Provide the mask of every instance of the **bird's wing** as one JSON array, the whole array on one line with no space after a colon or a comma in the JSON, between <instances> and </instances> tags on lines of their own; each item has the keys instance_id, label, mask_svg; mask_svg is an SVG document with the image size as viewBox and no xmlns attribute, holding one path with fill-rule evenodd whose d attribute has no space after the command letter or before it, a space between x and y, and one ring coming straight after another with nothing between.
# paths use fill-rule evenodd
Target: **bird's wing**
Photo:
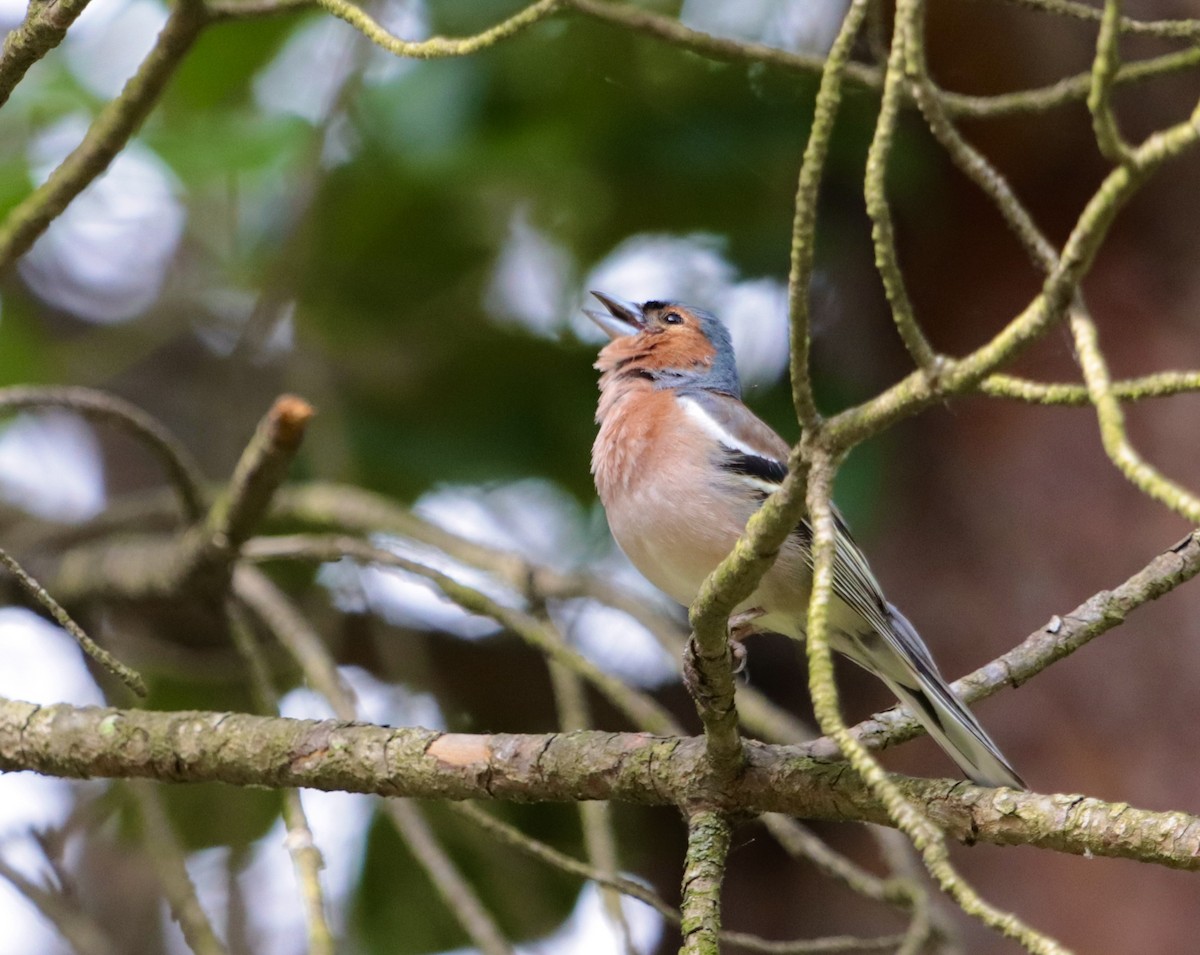
<instances>
[{"instance_id":1,"label":"bird's wing","mask_svg":"<svg viewBox=\"0 0 1200 955\"><path fill-rule=\"evenodd\" d=\"M837 650L885 681L946 751L971 778L982 785L1026 788L1023 782L969 710L960 702L941 676L931 654L912 625L887 601L875 576L835 506L836 544L833 571L835 600L853 613L853 623L843 618L830 636ZM721 450L718 466L761 495L776 490L787 475L788 448L782 439L737 399L710 391L678 395L684 412L716 442ZM812 528L806 518L793 531L792 538L811 569Z\"/></svg>"},{"instance_id":2,"label":"bird's wing","mask_svg":"<svg viewBox=\"0 0 1200 955\"><path fill-rule=\"evenodd\" d=\"M769 494L778 488L786 476L789 447L775 432L739 400L731 396L709 391L681 394L677 399L686 416L721 446L722 454L719 464L724 470L740 477L756 490Z\"/></svg>"},{"instance_id":3,"label":"bird's wing","mask_svg":"<svg viewBox=\"0 0 1200 955\"><path fill-rule=\"evenodd\" d=\"M720 445L722 454L719 464L727 472L738 477L757 492L766 494L775 491L786 477L789 448L781 438L738 399L719 393L705 391L680 395L678 399L686 415ZM869 629L877 633L890 648L903 658L915 658L936 672L936 667L928 651L911 626L896 625L894 610L883 595L882 589L836 506L834 512L837 529L834 568L834 591L840 600L855 611ZM806 518L797 525L793 537L811 568L811 527Z\"/></svg>"},{"instance_id":4,"label":"bird's wing","mask_svg":"<svg viewBox=\"0 0 1200 955\"><path fill-rule=\"evenodd\" d=\"M937 675L937 667L929 651L913 627L886 598L862 551L855 542L841 514L834 508L834 515L837 526L836 553L834 567L834 589L838 596L858 613L873 631L902 659L919 661L921 665Z\"/></svg>"}]
</instances>

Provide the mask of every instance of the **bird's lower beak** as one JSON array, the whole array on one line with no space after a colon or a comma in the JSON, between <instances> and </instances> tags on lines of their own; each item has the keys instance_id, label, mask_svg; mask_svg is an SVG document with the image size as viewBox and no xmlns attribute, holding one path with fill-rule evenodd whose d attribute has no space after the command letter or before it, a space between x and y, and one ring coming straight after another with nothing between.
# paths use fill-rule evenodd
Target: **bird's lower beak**
<instances>
[{"instance_id":1,"label":"bird's lower beak","mask_svg":"<svg viewBox=\"0 0 1200 955\"><path fill-rule=\"evenodd\" d=\"M593 290L591 294L605 306L607 312L588 309L583 310L611 339L638 334L644 327L644 322L641 305L624 301Z\"/></svg>"}]
</instances>

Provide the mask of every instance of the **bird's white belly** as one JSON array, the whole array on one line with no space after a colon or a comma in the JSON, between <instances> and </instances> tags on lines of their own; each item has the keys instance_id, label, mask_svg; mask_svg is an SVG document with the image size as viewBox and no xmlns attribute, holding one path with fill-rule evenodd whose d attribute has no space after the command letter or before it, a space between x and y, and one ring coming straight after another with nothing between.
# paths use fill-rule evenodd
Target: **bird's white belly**
<instances>
[{"instance_id":1,"label":"bird's white belly","mask_svg":"<svg viewBox=\"0 0 1200 955\"><path fill-rule=\"evenodd\" d=\"M685 489L677 481L687 475L676 475L674 486L651 485L627 492L636 500L626 499L619 508L609 508L610 529L619 546L641 573L662 591L684 606L691 604L704 580L732 550L756 502L748 501L743 514L733 512L705 485L698 482ZM762 628L801 638L808 593L808 572L801 556L791 547L786 547L753 595L738 606L738 611L760 606L769 612L761 621Z\"/></svg>"},{"instance_id":2,"label":"bird's white belly","mask_svg":"<svg viewBox=\"0 0 1200 955\"><path fill-rule=\"evenodd\" d=\"M682 468L626 489L618 507L607 506L611 531L619 546L643 575L680 604L689 605L705 579L733 547L744 526L745 517L730 513L707 486L706 476L697 469Z\"/></svg>"}]
</instances>

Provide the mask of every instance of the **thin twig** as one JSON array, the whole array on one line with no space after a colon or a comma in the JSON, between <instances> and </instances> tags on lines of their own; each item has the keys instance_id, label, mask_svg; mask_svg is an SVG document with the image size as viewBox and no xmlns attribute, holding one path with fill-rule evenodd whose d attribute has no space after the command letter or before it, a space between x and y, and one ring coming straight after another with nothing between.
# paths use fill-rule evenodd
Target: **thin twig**
<instances>
[{"instance_id":1,"label":"thin twig","mask_svg":"<svg viewBox=\"0 0 1200 955\"><path fill-rule=\"evenodd\" d=\"M797 419L803 429L812 429L820 419L812 390L810 362L811 332L809 318L809 297L814 257L818 192L841 99L843 81L855 42L869 6L868 0L851 0L841 26L823 66L810 130L802 160L794 204L788 285L789 326L791 331L791 376L793 400Z\"/></svg>"},{"instance_id":2,"label":"thin twig","mask_svg":"<svg viewBox=\"0 0 1200 955\"><path fill-rule=\"evenodd\" d=\"M901 106L907 86L906 69L906 48L911 41L914 0L898 0L881 104L867 158L864 191L867 210L873 224L872 232L876 265L882 279L894 322L904 344L917 367L931 374L936 370L937 356L918 324L899 264L890 207L887 197L886 174Z\"/></svg>"},{"instance_id":3,"label":"thin twig","mask_svg":"<svg viewBox=\"0 0 1200 955\"><path fill-rule=\"evenodd\" d=\"M298 790L290 788L283 790L283 818L287 831L285 843L295 871L304 910L308 944L307 955L335 955L336 945L326 913L326 899L320 876L324 863L324 855L314 841L311 828Z\"/></svg>"},{"instance_id":4,"label":"thin twig","mask_svg":"<svg viewBox=\"0 0 1200 955\"><path fill-rule=\"evenodd\" d=\"M1104 449L1117 468L1131 483L1153 499L1164 504L1194 524L1200 524L1200 498L1181 485L1168 479L1142 457L1129 441L1119 400L1113 393L1107 364L1099 345L1098 334L1094 322L1078 309L1071 316L1070 325L1076 350L1091 400L1096 409Z\"/></svg>"},{"instance_id":5,"label":"thin twig","mask_svg":"<svg viewBox=\"0 0 1200 955\"><path fill-rule=\"evenodd\" d=\"M802 74L817 75L824 69L825 59L817 55L788 51L760 43L748 42L717 36L687 27L677 19L632 4L605 0L564 0L565 7L576 12L667 43L716 60L762 64ZM864 87L878 89L882 87L882 72L877 68L849 61L846 65L846 76Z\"/></svg>"},{"instance_id":6,"label":"thin twig","mask_svg":"<svg viewBox=\"0 0 1200 955\"><path fill-rule=\"evenodd\" d=\"M638 882L603 871L565 854L544 842L528 835L472 802L457 802L448 804L452 811L476 824L502 843L532 858L567 874L591 881L642 902L654 909L666 919L678 924L679 913L650 888Z\"/></svg>"},{"instance_id":7,"label":"thin twig","mask_svg":"<svg viewBox=\"0 0 1200 955\"><path fill-rule=\"evenodd\" d=\"M762 822L788 854L795 858L806 860L824 875L839 882L858 894L875 901L891 904L907 911L911 909L912 897L901 882L884 879L874 875L846 857L834 851L822 840L796 820L776 813L766 813L761 816Z\"/></svg>"},{"instance_id":8,"label":"thin twig","mask_svg":"<svg viewBox=\"0 0 1200 955\"><path fill-rule=\"evenodd\" d=\"M32 904L38 911L59 933L77 955L118 955L118 949L103 927L79 907L77 899L71 897L68 893L43 887L28 879L6 862L0 854L0 877L9 883L18 893Z\"/></svg>"},{"instance_id":9,"label":"thin twig","mask_svg":"<svg viewBox=\"0 0 1200 955\"><path fill-rule=\"evenodd\" d=\"M354 486L318 482L281 489L274 502L273 515L344 533L367 535L392 534L433 547L457 561L485 571L518 594L533 593L543 599L569 599L586 596L626 613L648 630L663 647L677 657L681 652L686 634L672 617L648 605L647 601L594 574L564 572L544 564L533 563L510 551L483 545L456 534L422 518L392 499Z\"/></svg>"},{"instance_id":10,"label":"thin twig","mask_svg":"<svg viewBox=\"0 0 1200 955\"><path fill-rule=\"evenodd\" d=\"M947 152L953 163L989 197L1041 272L1050 273L1058 263L1058 251L1042 233L1007 181L991 163L962 136L945 107L943 95L929 76L924 39L923 23L925 14L924 0L917 0L917 7L913 11L913 28L909 34L907 48L907 70L911 83L912 94L932 133Z\"/></svg>"},{"instance_id":11,"label":"thin twig","mask_svg":"<svg viewBox=\"0 0 1200 955\"><path fill-rule=\"evenodd\" d=\"M1166 38L1191 39L1200 37L1200 19L1168 19L1148 21L1122 16L1118 20L1120 32L1155 36ZM1072 0L1006 0L1011 4L1054 15L1100 22L1104 13L1092 6Z\"/></svg>"},{"instance_id":12,"label":"thin twig","mask_svg":"<svg viewBox=\"0 0 1200 955\"><path fill-rule=\"evenodd\" d=\"M55 599L6 552L0 549L0 562L16 579L21 586L33 599L47 610L58 624L70 634L85 653L116 677L139 697L147 696L148 691L144 680L139 673L121 662L111 653L94 642Z\"/></svg>"},{"instance_id":13,"label":"thin twig","mask_svg":"<svg viewBox=\"0 0 1200 955\"><path fill-rule=\"evenodd\" d=\"M155 784L144 780L136 780L129 783L128 787L136 802L144 831L143 843L168 903L173 917L179 925L188 946L195 955L228 955L228 949L219 939L201 905L185 864L185 856L163 807Z\"/></svg>"},{"instance_id":14,"label":"thin twig","mask_svg":"<svg viewBox=\"0 0 1200 955\"><path fill-rule=\"evenodd\" d=\"M1036 630L1011 650L955 682L952 687L957 696L969 704L984 699L1007 687L1018 687L1052 664L1068 656L1087 643L1124 622L1128 614L1200 574L1200 534L1189 534L1181 542L1156 557L1137 573L1113 589L1101 591L1068 613L1055 617L1046 625ZM924 732L916 720L899 707L857 724L851 731L870 748L880 748L900 743ZM834 748L822 740L806 745L806 750L817 754L834 752Z\"/></svg>"},{"instance_id":15,"label":"thin twig","mask_svg":"<svg viewBox=\"0 0 1200 955\"><path fill-rule=\"evenodd\" d=\"M308 955L334 955L335 943L326 913L326 902L320 874L324 866L323 856L315 841L299 792L294 787L283 790L283 818L287 831L285 845L293 865L303 905L308 936ZM248 669L250 689L259 710L264 713L278 713L278 695L265 656L254 635L242 607L232 601L229 608L231 636Z\"/></svg>"},{"instance_id":16,"label":"thin twig","mask_svg":"<svg viewBox=\"0 0 1200 955\"><path fill-rule=\"evenodd\" d=\"M416 805L407 800L390 799L384 803L384 809L408 847L431 879L436 890L475 946L485 955L513 955L514 951L468 881L464 877L438 841L427 821Z\"/></svg>"},{"instance_id":17,"label":"thin twig","mask_svg":"<svg viewBox=\"0 0 1200 955\"><path fill-rule=\"evenodd\" d=\"M466 585L441 572L354 538L342 537L327 538L298 535L291 537L261 538L251 541L243 553L250 560L298 559L312 561L333 561L345 558L397 568L425 578L453 602L471 612L493 618L527 643L576 672L595 687L636 725L652 732L668 734L677 733L680 729L672 716L657 702L604 671L569 647L555 629L524 612L502 605L476 589Z\"/></svg>"},{"instance_id":18,"label":"thin twig","mask_svg":"<svg viewBox=\"0 0 1200 955\"><path fill-rule=\"evenodd\" d=\"M626 878L607 874L572 857L539 840L535 839L471 802L448 803L451 811L475 823L501 842L534 859L568 874L592 881L649 905L670 924L679 925L681 920L680 912L645 885ZM872 938L858 938L839 936L815 939L771 941L746 933L722 930L719 937L722 942L750 951L788 955L805 955L818 952L873 951L894 948L903 938L895 935Z\"/></svg>"},{"instance_id":19,"label":"thin twig","mask_svg":"<svg viewBox=\"0 0 1200 955\"><path fill-rule=\"evenodd\" d=\"M347 686L322 638L282 591L257 567L239 563L234 572L232 586L234 597L247 607L296 662L312 689L328 701L339 719L355 720L357 705L352 690Z\"/></svg>"},{"instance_id":20,"label":"thin twig","mask_svg":"<svg viewBox=\"0 0 1200 955\"><path fill-rule=\"evenodd\" d=\"M1003 374L993 374L978 384L980 393L995 397L1008 398L1034 404L1074 406L1087 406L1091 404L1086 385L1063 382L1043 383ZM1200 391L1200 371L1166 371L1135 378L1112 381L1111 393L1121 401L1135 401Z\"/></svg>"},{"instance_id":21,"label":"thin twig","mask_svg":"<svg viewBox=\"0 0 1200 955\"><path fill-rule=\"evenodd\" d=\"M102 109L80 144L50 175L48 179L10 212L0 227L0 270L26 252L51 223L83 189L104 172L129 141L157 102L171 77L208 21L202 5L196 0L181 0L173 6L166 23L150 53L119 95Z\"/></svg>"},{"instance_id":22,"label":"thin twig","mask_svg":"<svg viewBox=\"0 0 1200 955\"><path fill-rule=\"evenodd\" d=\"M990 96L979 96L942 91L941 95L948 114L956 118L985 120L994 118L1037 114L1086 100L1091 88L1092 75L1089 70L1041 87ZM1195 46L1184 50L1125 64L1119 70L1113 79L1113 86L1118 87L1191 69L1200 64L1200 47Z\"/></svg>"},{"instance_id":23,"label":"thin twig","mask_svg":"<svg viewBox=\"0 0 1200 955\"><path fill-rule=\"evenodd\" d=\"M393 534L431 546L462 563L484 570L518 594L533 594L543 599L564 599L589 597L628 614L641 625L677 660L683 657L687 636L671 617L649 606L647 602L595 574L563 572L549 566L530 562L509 551L490 548L457 535L419 517L393 500L350 485L314 483L282 489L275 499L273 513L277 516L326 528L362 534ZM813 729L748 685L737 688L739 716L747 729L772 742L797 742L815 737Z\"/></svg>"},{"instance_id":24,"label":"thin twig","mask_svg":"<svg viewBox=\"0 0 1200 955\"><path fill-rule=\"evenodd\" d=\"M206 7L213 23L249 19L286 14L312 9L316 6L316 0L208 0Z\"/></svg>"},{"instance_id":25,"label":"thin twig","mask_svg":"<svg viewBox=\"0 0 1200 955\"><path fill-rule=\"evenodd\" d=\"M615 878L619 865L612 807L609 802L585 801L578 806L583 833L586 856L593 867L608 879ZM560 727L565 732L590 729L592 725L585 684L575 672L553 661L547 661ZM607 886L601 886L602 903L609 920L621 938L627 955L637 955L628 922L624 915L619 892Z\"/></svg>"},{"instance_id":26,"label":"thin twig","mask_svg":"<svg viewBox=\"0 0 1200 955\"><path fill-rule=\"evenodd\" d=\"M833 592L833 567L837 532L831 500L832 485L837 465L836 460L818 451L814 458L809 480L807 501L813 530L813 582L808 614L806 647L808 660L810 693L818 722L883 806L892 822L909 837L921 854L925 866L943 890L967 913L991 928L1018 941L1027 951L1041 955L1065 955L1066 950L1056 941L1027 925L1014 914L998 909L982 899L950 863L944 832L917 808L848 729L840 710L828 638L830 605Z\"/></svg>"},{"instance_id":27,"label":"thin twig","mask_svg":"<svg viewBox=\"0 0 1200 955\"><path fill-rule=\"evenodd\" d=\"M765 813L760 818L768 830L790 856L810 862L820 872L867 898L890 905L910 915L909 927L899 941L897 954L906 953L913 955L921 950L934 933L928 917L930 906L929 894L924 885L912 877L896 876L885 879L876 876L830 848L826 843L794 819L775 813ZM903 836L893 830L880 828L876 830L888 834L908 845Z\"/></svg>"},{"instance_id":28,"label":"thin twig","mask_svg":"<svg viewBox=\"0 0 1200 955\"><path fill-rule=\"evenodd\" d=\"M367 37L375 44L397 56L420 59L430 59L470 55L509 37L550 16L561 6L562 0L538 0L504 21L471 37L452 39L441 37L433 37L423 41L409 41L398 37L388 31L362 9L345 0L316 0L317 4L330 13L348 23Z\"/></svg>"},{"instance_id":29,"label":"thin twig","mask_svg":"<svg viewBox=\"0 0 1200 955\"><path fill-rule=\"evenodd\" d=\"M203 477L191 453L165 425L135 405L107 392L81 387L54 387L19 386L0 389L0 409L17 410L32 408L61 408L78 413L87 418L106 421L128 432L148 447L159 460L171 484L179 496L186 520L191 522L199 518L204 511Z\"/></svg>"},{"instance_id":30,"label":"thin twig","mask_svg":"<svg viewBox=\"0 0 1200 955\"><path fill-rule=\"evenodd\" d=\"M1092 69L1092 82L1087 101L1092 118L1095 137L1102 154L1113 163L1123 164L1132 160L1132 151L1121 135L1111 100L1112 87L1120 66L1118 43L1120 32L1121 7L1120 0L1105 0L1096 46L1096 51Z\"/></svg>"}]
</instances>

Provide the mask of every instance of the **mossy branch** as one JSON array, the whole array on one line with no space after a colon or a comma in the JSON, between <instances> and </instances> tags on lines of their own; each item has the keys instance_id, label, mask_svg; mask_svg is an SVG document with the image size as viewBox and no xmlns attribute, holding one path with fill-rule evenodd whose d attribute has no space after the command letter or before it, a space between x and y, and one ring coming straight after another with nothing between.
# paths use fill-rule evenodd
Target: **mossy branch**
<instances>
[{"instance_id":1,"label":"mossy branch","mask_svg":"<svg viewBox=\"0 0 1200 955\"><path fill-rule=\"evenodd\" d=\"M217 781L239 786L295 787L423 798L572 802L587 799L607 799L646 805L693 806L698 797L713 799L715 807L740 812L780 812L809 818L889 824L884 807L846 763L799 755L794 748L747 742L746 770L719 792L697 793L706 758L704 739L593 731L543 735L473 735L330 721L311 721L215 712L161 712L0 701L0 771L28 770L64 778L149 778L173 782ZM1050 848L1061 852L1119 857L1181 869L1200 870L1200 819L1182 812L1155 812L1077 795L1043 795L982 788L955 781L893 777L905 797L921 805L949 836L965 841Z\"/></svg>"},{"instance_id":2,"label":"mossy branch","mask_svg":"<svg viewBox=\"0 0 1200 955\"><path fill-rule=\"evenodd\" d=\"M1121 135L1111 100L1112 88L1120 66L1118 43L1120 35L1121 5L1120 0L1105 0L1096 46L1096 51L1092 69L1092 82L1087 101L1092 117L1095 138L1102 154L1113 163L1123 164L1131 161L1132 151Z\"/></svg>"},{"instance_id":3,"label":"mossy branch","mask_svg":"<svg viewBox=\"0 0 1200 955\"><path fill-rule=\"evenodd\" d=\"M896 248L890 205L887 198L886 175L901 107L908 87L908 48L920 30L921 5L915 0L898 0L882 98L873 136L867 156L864 192L868 214L872 220L876 267L882 279L894 322L904 344L917 367L931 375L935 374L938 357L919 326L903 277Z\"/></svg>"},{"instance_id":4,"label":"mossy branch","mask_svg":"<svg viewBox=\"0 0 1200 955\"><path fill-rule=\"evenodd\" d=\"M796 416L802 428L811 429L820 419L812 390L810 360L811 336L808 299L814 262L818 192L841 99L844 76L859 32L869 6L868 0L851 0L841 26L824 64L814 106L813 120L801 163L794 205L788 281L788 300L791 353L790 365L793 400Z\"/></svg>"},{"instance_id":5,"label":"mossy branch","mask_svg":"<svg viewBox=\"0 0 1200 955\"><path fill-rule=\"evenodd\" d=\"M809 672L809 686L815 713L822 730L836 745L878 801L885 807L889 819L910 838L935 882L967 913L991 928L1019 942L1029 952L1061 955L1067 951L1054 940L1033 929L1011 912L1002 911L981 898L951 864L943 831L888 775L849 730L841 714L827 634L829 607L833 594L833 573L837 532L831 498L836 459L821 453L814 456L808 490L808 506L813 533L813 585L808 614L806 644Z\"/></svg>"},{"instance_id":6,"label":"mossy branch","mask_svg":"<svg viewBox=\"0 0 1200 955\"><path fill-rule=\"evenodd\" d=\"M417 59L432 59L470 55L492 46L553 14L562 4L562 0L538 0L502 22L473 36L462 38L433 37L422 41L405 40L392 34L361 8L345 0L315 0L317 5L351 25L378 46L398 56Z\"/></svg>"},{"instance_id":7,"label":"mossy branch","mask_svg":"<svg viewBox=\"0 0 1200 955\"><path fill-rule=\"evenodd\" d=\"M702 809L688 815L688 844L682 883L681 928L683 943L680 949L681 955L718 955L721 923L720 896L731 839L730 821L720 812Z\"/></svg>"}]
</instances>

